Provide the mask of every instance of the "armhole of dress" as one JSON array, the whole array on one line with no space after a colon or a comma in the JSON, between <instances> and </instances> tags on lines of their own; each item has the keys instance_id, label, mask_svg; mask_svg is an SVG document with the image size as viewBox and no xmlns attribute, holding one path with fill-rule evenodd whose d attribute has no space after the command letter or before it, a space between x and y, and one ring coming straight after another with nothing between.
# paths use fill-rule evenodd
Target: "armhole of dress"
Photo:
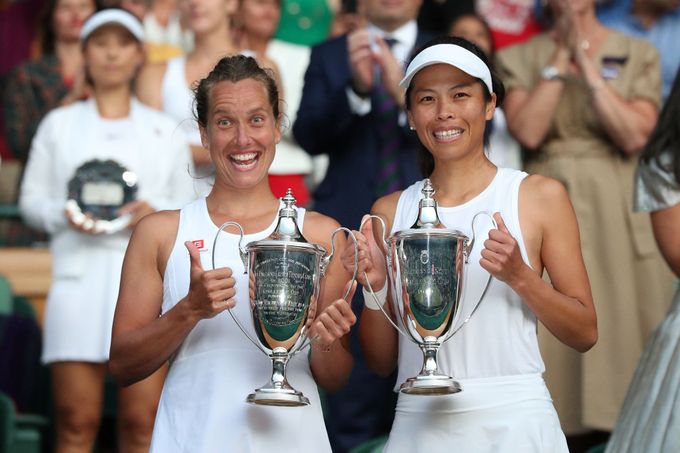
<instances>
[{"instance_id":1,"label":"armhole of dress","mask_svg":"<svg viewBox=\"0 0 680 453\"><path fill-rule=\"evenodd\" d=\"M163 274L163 283L164 289L167 289L174 301L177 295L176 280L174 276L174 268L171 276L170 267L173 266L173 259L177 251L179 246L183 244L181 240L184 227L187 220L186 210L187 205L179 210L179 217L173 245L168 257Z\"/></svg>"},{"instance_id":2,"label":"armhole of dress","mask_svg":"<svg viewBox=\"0 0 680 453\"><path fill-rule=\"evenodd\" d=\"M415 193L420 193L424 183L423 179L414 185L408 187L402 191L398 200L391 228L387 235L389 237L397 231L403 230L409 228L416 220L418 210L417 209L419 200L410 200L413 198L414 186L415 188ZM408 223L408 227L401 224L410 220L405 217L412 217L412 222ZM409 208L413 210L413 206L416 206L415 213L409 212Z\"/></svg>"},{"instance_id":3,"label":"armhole of dress","mask_svg":"<svg viewBox=\"0 0 680 453\"><path fill-rule=\"evenodd\" d=\"M524 172L518 172L512 185L511 195L512 197L512 221L514 225L517 236L516 240L517 240L523 259L528 266L533 269L532 263L529 258L528 253L524 239L520 219L519 193L521 188L522 182L527 178L528 174Z\"/></svg>"}]
</instances>

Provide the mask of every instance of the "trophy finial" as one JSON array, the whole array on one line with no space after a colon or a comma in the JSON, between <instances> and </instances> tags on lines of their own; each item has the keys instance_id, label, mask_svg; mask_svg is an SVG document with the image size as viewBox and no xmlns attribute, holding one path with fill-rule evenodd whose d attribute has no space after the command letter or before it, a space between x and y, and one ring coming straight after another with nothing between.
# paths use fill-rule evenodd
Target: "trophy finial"
<instances>
[{"instance_id":1,"label":"trophy finial","mask_svg":"<svg viewBox=\"0 0 680 453\"><path fill-rule=\"evenodd\" d=\"M419 210L416 222L412 228L435 228L440 226L440 222L437 211L437 203L434 198L435 190L429 178L424 180L424 185L421 191L423 195L419 203Z\"/></svg>"},{"instance_id":2,"label":"trophy finial","mask_svg":"<svg viewBox=\"0 0 680 453\"><path fill-rule=\"evenodd\" d=\"M279 211L279 219L276 227L270 238L274 240L280 240L300 242L307 242L300 232L297 223L297 208L295 205L296 199L291 188L288 188L285 196L280 199L285 204Z\"/></svg>"}]
</instances>

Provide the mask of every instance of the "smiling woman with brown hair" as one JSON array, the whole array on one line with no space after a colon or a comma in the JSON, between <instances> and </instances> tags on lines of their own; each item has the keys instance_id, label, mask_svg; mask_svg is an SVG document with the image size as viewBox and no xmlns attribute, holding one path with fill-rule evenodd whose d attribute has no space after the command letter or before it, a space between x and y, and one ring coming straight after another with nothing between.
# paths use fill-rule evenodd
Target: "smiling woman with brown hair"
<instances>
[{"instance_id":1,"label":"smiling woman with brown hair","mask_svg":"<svg viewBox=\"0 0 680 453\"><path fill-rule=\"evenodd\" d=\"M244 397L271 372L271 362L250 343L225 311L232 310L240 320L252 317L248 281L238 249L239 236L225 232L223 246L214 251L218 268L213 269L210 257L212 242L224 221L236 221L244 228L243 245L269 237L275 230L282 202L271 193L267 176L281 133L280 98L272 74L260 67L254 58L241 55L223 58L196 87L195 104L202 142L215 165L215 182L209 195L174 211L159 212L144 219L136 229L126 255L112 337L111 370L123 382L132 383L151 375L168 360L170 364L154 429L152 450L162 453L176 451L221 452L225 451L330 452L316 384L334 391L344 384L353 364L345 336L356 320L348 303L339 297L350 278L338 260L332 260L321 286L318 313L311 324L309 337L317 337L310 356L298 353L288 363L289 380L311 400L310 406L282 408L247 404ZM337 224L332 218L298 208L297 224L305 238L331 251L330 239ZM255 327L251 324L244 328L255 338ZM344 247L344 240L338 239L338 245Z\"/></svg>"}]
</instances>

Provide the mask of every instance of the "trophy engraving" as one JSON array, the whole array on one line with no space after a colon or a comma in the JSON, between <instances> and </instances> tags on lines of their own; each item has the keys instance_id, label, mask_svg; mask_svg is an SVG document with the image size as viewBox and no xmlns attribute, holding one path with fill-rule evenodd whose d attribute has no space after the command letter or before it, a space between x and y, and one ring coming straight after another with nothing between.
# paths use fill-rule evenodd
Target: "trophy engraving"
<instances>
[{"instance_id":1,"label":"trophy engraving","mask_svg":"<svg viewBox=\"0 0 680 453\"><path fill-rule=\"evenodd\" d=\"M114 233L126 227L130 219L129 215L119 216L118 211L125 204L137 198L137 175L113 160L101 160L95 159L86 162L76 169L75 173L68 184L68 199L66 207L75 223L81 224L89 220L93 223L93 231L100 233ZM86 214L90 215L92 219L87 219Z\"/></svg>"},{"instance_id":2,"label":"trophy engraving","mask_svg":"<svg viewBox=\"0 0 680 453\"><path fill-rule=\"evenodd\" d=\"M212 262L215 269L215 249L220 234L227 226L236 226L240 231L239 251L248 275L251 315L256 337L252 338L230 309L230 315L245 336L272 360L272 374L269 382L248 396L246 401L255 404L281 406L300 406L309 404L308 398L291 386L286 379L286 366L289 359L310 344L312 339L306 334L316 313L321 279L335 252L334 247L335 235L342 230L348 233L357 247L356 239L350 230L340 227L331 234L331 252L327 256L324 247L307 242L298 228L295 200L290 189L282 200L284 205L279 211L278 223L274 231L267 239L248 243L244 250L240 245L244 235L243 229L237 222L226 222L220 227L213 243ZM356 276L358 252L355 256L355 269L352 281ZM351 287L343 295L346 300Z\"/></svg>"},{"instance_id":3,"label":"trophy engraving","mask_svg":"<svg viewBox=\"0 0 680 453\"><path fill-rule=\"evenodd\" d=\"M439 220L433 187L427 178L422 191L423 196L419 203L419 212L415 223L410 229L399 231L385 240L385 225L381 218L373 215L365 219L364 223L371 218L377 219L382 225L388 281L392 295L391 308L397 319L396 324L375 298L376 302L383 313L400 334L419 346L425 357L420 375L407 379L399 388L403 393L426 395L452 394L462 390L460 384L440 371L437 364L437 353L442 344L456 333L473 315L482 300L491 280L490 274L484 292L466 319L459 323L462 291L465 278L465 266L475 241L474 226L476 217L482 214L489 215L495 227L495 221L488 213L482 212L475 215L472 221L472 239L457 230L446 229ZM375 296L368 282L369 292Z\"/></svg>"}]
</instances>

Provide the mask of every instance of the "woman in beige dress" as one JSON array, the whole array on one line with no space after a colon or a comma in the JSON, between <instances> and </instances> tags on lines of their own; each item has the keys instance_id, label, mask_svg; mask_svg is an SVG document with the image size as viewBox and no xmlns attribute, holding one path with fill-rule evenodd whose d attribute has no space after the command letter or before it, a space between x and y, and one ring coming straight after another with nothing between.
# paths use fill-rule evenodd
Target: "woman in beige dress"
<instances>
[{"instance_id":1,"label":"woman in beige dress","mask_svg":"<svg viewBox=\"0 0 680 453\"><path fill-rule=\"evenodd\" d=\"M661 87L658 53L648 44L606 28L595 17L595 0L549 0L556 23L551 30L499 54L499 62L508 92L505 107L510 131L527 151L526 170L559 179L567 188L576 212L582 236L582 248L598 314L600 337L598 345L585 355L576 355L546 337L541 340L548 373L546 378L566 432L588 428L608 431L612 429L646 339L663 317L672 293L672 277L655 244L648 215L632 212L633 176L638 154L656 123Z\"/></svg>"}]
</instances>

